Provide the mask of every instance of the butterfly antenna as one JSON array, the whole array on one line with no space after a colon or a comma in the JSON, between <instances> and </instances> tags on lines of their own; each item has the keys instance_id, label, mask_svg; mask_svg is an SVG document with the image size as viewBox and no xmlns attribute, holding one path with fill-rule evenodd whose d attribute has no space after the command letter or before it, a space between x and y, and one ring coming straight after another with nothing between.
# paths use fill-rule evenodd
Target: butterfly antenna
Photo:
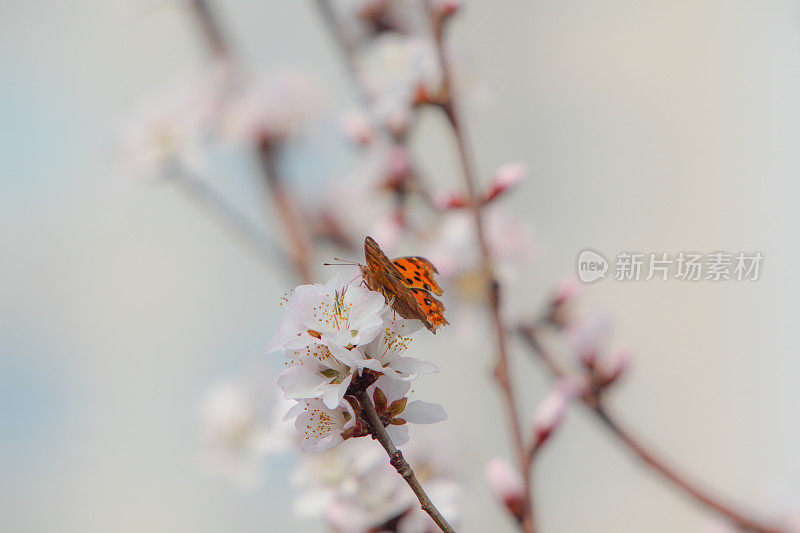
<instances>
[{"instance_id":1,"label":"butterfly antenna","mask_svg":"<svg viewBox=\"0 0 800 533\"><path fill-rule=\"evenodd\" d=\"M334 258L334 261L338 261L335 263L323 263L323 266L341 266L345 265L350 266L360 266L360 263L350 260L345 260L338 258Z\"/></svg>"}]
</instances>

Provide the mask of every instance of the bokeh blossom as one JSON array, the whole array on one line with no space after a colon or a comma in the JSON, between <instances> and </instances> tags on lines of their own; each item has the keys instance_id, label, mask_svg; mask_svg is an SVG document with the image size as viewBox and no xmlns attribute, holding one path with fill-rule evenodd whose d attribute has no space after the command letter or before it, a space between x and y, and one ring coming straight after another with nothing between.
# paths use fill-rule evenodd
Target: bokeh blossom
<instances>
[{"instance_id":1,"label":"bokeh blossom","mask_svg":"<svg viewBox=\"0 0 800 533\"><path fill-rule=\"evenodd\" d=\"M331 527L338 531L353 533L365 533L378 530L392 522L397 524L396 531L404 533L428 533L439 530L428 516L420 510L415 497L390 465L385 453L377 443L368 439L350 439L339 446L314 454L304 454L292 478L292 483L297 492L295 508L299 514L306 516L320 516ZM456 523L460 515L460 502L463 488L456 478L453 465L453 450L444 450L440 445L442 439L418 431L403 452L424 485L430 497L451 523Z\"/></svg>"},{"instance_id":2,"label":"bokeh blossom","mask_svg":"<svg viewBox=\"0 0 800 533\"><path fill-rule=\"evenodd\" d=\"M144 178L163 177L175 172L198 172L204 168L208 146L216 134L215 125L221 110L225 91L229 80L230 66L222 62L218 62L194 74L182 76L143 100L128 119L120 134L117 150L120 165L128 174Z\"/></svg>"},{"instance_id":3,"label":"bokeh blossom","mask_svg":"<svg viewBox=\"0 0 800 533\"><path fill-rule=\"evenodd\" d=\"M264 460L268 458L288 451L296 446L297 437L292 427L282 419L293 403L283 399L283 395L270 384L274 379L273 374L264 368L258 367L252 369L246 374L221 381L211 386L206 393L201 406L200 417L202 432L202 444L201 459L205 467L211 474L227 479L244 488L252 487L258 481Z\"/></svg>"}]
</instances>

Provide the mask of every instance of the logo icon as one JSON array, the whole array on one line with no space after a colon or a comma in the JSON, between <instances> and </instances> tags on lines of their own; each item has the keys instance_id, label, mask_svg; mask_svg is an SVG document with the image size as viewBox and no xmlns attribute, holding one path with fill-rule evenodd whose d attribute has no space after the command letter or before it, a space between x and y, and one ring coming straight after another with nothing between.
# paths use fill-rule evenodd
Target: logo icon
<instances>
[{"instance_id":1,"label":"logo icon","mask_svg":"<svg viewBox=\"0 0 800 533\"><path fill-rule=\"evenodd\" d=\"M577 274L580 281L587 284L595 282L599 280L604 279L609 267L609 263L605 257L596 251L589 249L584 249L579 254L577 260Z\"/></svg>"}]
</instances>

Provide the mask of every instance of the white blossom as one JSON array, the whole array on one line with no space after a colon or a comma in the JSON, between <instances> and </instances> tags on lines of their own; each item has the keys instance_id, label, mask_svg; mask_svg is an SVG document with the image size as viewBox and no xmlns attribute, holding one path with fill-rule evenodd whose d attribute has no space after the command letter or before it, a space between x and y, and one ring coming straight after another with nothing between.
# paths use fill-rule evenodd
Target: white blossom
<instances>
[{"instance_id":1,"label":"white blossom","mask_svg":"<svg viewBox=\"0 0 800 533\"><path fill-rule=\"evenodd\" d=\"M200 419L203 439L202 460L208 471L245 487L252 487L258 479L261 465L264 459L289 450L295 445L295 431L281 419L292 403L283 399L279 391L269 385L273 375L256 367L245 375L221 381L208 389L201 406Z\"/></svg>"},{"instance_id":2,"label":"white blossom","mask_svg":"<svg viewBox=\"0 0 800 533\"><path fill-rule=\"evenodd\" d=\"M383 331L372 341L363 347L364 359L356 360L356 365L360 368L368 368L395 377L412 380L424 374L438 372L438 368L432 363L411 357L403 356L412 339L407 336L423 328L421 320L409 320L400 318L394 311L388 310L384 315L385 321Z\"/></svg>"},{"instance_id":3,"label":"white blossom","mask_svg":"<svg viewBox=\"0 0 800 533\"><path fill-rule=\"evenodd\" d=\"M356 424L355 414L351 405L347 401L343 401L341 405L333 409L328 409L320 399L310 399L298 401L289 411L285 417L286 421L295 417L295 428L300 432L302 439L300 446L300 451L313 452L318 452L335 446L343 441L342 432Z\"/></svg>"},{"instance_id":4,"label":"white blossom","mask_svg":"<svg viewBox=\"0 0 800 533\"><path fill-rule=\"evenodd\" d=\"M382 314L386 306L384 297L379 293L369 290L358 282L344 283L337 277L324 284L311 284L298 286L289 297L286 304L286 311L279 323L277 333L267 344L266 351L271 352L286 349L299 349L314 344L345 347L362 344L372 341L381 331L383 327Z\"/></svg>"},{"instance_id":5,"label":"white blossom","mask_svg":"<svg viewBox=\"0 0 800 533\"><path fill-rule=\"evenodd\" d=\"M297 349L287 349L283 351L286 367L278 380L278 384L284 392L287 398L293 399L314 398L321 398L328 408L333 409L341 403L349 385L357 368L356 361L353 356L357 351L352 353L347 349L334 345L330 347L320 343L312 343L305 347Z\"/></svg>"},{"instance_id":6,"label":"white blossom","mask_svg":"<svg viewBox=\"0 0 800 533\"><path fill-rule=\"evenodd\" d=\"M123 170L133 175L148 178L167 176L170 172L198 172L205 165L205 156L223 100L223 96L229 80L230 66L224 63L217 63L195 74L179 78L143 101L128 119L121 132L117 153Z\"/></svg>"},{"instance_id":7,"label":"white blossom","mask_svg":"<svg viewBox=\"0 0 800 533\"><path fill-rule=\"evenodd\" d=\"M313 81L299 70L284 70L269 74L259 74L251 79L242 79L236 90L229 96L225 111L223 127L232 140L247 143L260 141L277 142L299 134L308 123L314 112L322 108L324 98Z\"/></svg>"},{"instance_id":8,"label":"white blossom","mask_svg":"<svg viewBox=\"0 0 800 533\"><path fill-rule=\"evenodd\" d=\"M428 515L420 509L415 497L389 462L385 452L378 443L369 439L350 439L341 445L317 454L302 456L302 460L291 480L299 494L295 502L296 512L306 516L322 516L330 527L336 531L351 533L367 533L400 516L397 532L406 533L431 533L437 530ZM462 488L454 479L452 449L440 447L441 435L438 439L425 438L425 434L415 433L414 440L403 449L404 454L437 507L451 524L459 519Z\"/></svg>"}]
</instances>

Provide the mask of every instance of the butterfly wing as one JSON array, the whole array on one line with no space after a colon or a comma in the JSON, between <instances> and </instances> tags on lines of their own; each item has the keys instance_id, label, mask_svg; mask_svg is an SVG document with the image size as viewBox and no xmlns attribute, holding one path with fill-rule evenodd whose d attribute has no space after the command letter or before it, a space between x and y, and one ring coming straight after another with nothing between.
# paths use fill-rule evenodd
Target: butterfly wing
<instances>
[{"instance_id":1,"label":"butterfly wing","mask_svg":"<svg viewBox=\"0 0 800 533\"><path fill-rule=\"evenodd\" d=\"M410 256L408 257L401 257L393 260L392 263L400 272L403 277L403 284L410 288L416 288L431 292L440 296L443 292L434 279L434 274L438 272L433 264L425 258L417 256Z\"/></svg>"},{"instance_id":2,"label":"butterfly wing","mask_svg":"<svg viewBox=\"0 0 800 533\"><path fill-rule=\"evenodd\" d=\"M443 303L428 292L424 290L416 288L411 288L410 290L421 309L425 312L426 320L430 324L429 328L433 331L440 326L447 325L448 323L444 316L445 307Z\"/></svg>"},{"instance_id":3,"label":"butterfly wing","mask_svg":"<svg viewBox=\"0 0 800 533\"><path fill-rule=\"evenodd\" d=\"M365 237L365 256L367 265L362 270L362 274L370 289L380 291L385 297L388 302L394 299L393 306L404 318L419 318L424 315L424 311L420 308L409 289L405 286L402 275L371 237Z\"/></svg>"},{"instance_id":4,"label":"butterfly wing","mask_svg":"<svg viewBox=\"0 0 800 533\"><path fill-rule=\"evenodd\" d=\"M444 305L423 288L408 287L403 271L385 255L376 242L370 237L365 238L365 256L367 265L361 269L365 281L370 289L381 292L397 313L404 318L422 320L430 331L435 332L436 328L447 323L442 314L444 310ZM413 263L409 262L403 264L408 270ZM424 260L434 272L433 264ZM432 275L428 275L429 280L433 282ZM438 285L434 286L440 291Z\"/></svg>"}]
</instances>

